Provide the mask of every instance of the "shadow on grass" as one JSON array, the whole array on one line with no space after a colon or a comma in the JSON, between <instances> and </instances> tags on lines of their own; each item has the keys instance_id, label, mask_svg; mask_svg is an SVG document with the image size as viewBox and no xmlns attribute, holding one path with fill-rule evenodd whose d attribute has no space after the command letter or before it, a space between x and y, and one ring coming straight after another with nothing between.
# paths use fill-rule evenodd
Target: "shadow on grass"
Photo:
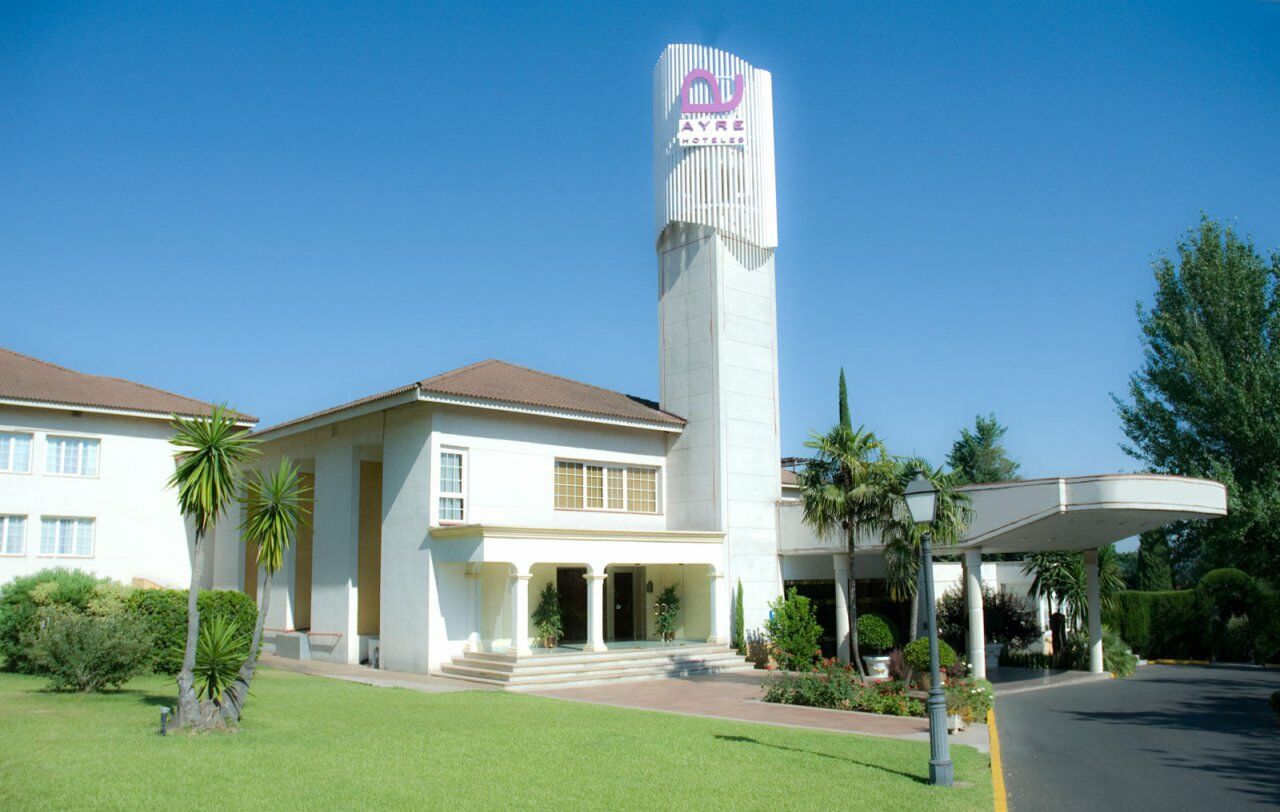
<instances>
[{"instance_id":1,"label":"shadow on grass","mask_svg":"<svg viewBox=\"0 0 1280 812\"><path fill-rule=\"evenodd\" d=\"M717 734L715 738L732 743L740 743L753 744L764 747L841 761L854 765L877 770L897 776L904 777L921 784L929 784L927 778L914 774L888 768L879 765L850 758L816 751L767 743L749 737L733 735L723 735Z\"/></svg>"}]
</instances>

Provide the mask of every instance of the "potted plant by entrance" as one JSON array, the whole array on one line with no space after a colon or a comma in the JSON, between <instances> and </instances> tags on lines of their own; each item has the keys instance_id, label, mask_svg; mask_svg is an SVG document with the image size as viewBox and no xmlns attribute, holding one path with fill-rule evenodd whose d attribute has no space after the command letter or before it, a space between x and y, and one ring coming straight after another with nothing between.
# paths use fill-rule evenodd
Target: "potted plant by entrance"
<instances>
[{"instance_id":1,"label":"potted plant by entrance","mask_svg":"<svg viewBox=\"0 0 1280 812\"><path fill-rule=\"evenodd\" d=\"M537 640L539 645L549 649L555 647L563 630L563 626L558 598L558 591L552 583L547 583L541 591L538 604L532 616Z\"/></svg>"},{"instance_id":2,"label":"potted plant by entrance","mask_svg":"<svg viewBox=\"0 0 1280 812\"><path fill-rule=\"evenodd\" d=\"M677 586L673 584L664 588L655 604L654 610L655 618L655 627L660 639L665 642L672 642L679 626L680 602Z\"/></svg>"},{"instance_id":3,"label":"potted plant by entrance","mask_svg":"<svg viewBox=\"0 0 1280 812\"><path fill-rule=\"evenodd\" d=\"M877 614L864 614L859 616L857 623L859 648L865 653L863 659L869 678L877 680L889 679L889 655L895 644L896 638L893 627L887 619Z\"/></svg>"}]
</instances>

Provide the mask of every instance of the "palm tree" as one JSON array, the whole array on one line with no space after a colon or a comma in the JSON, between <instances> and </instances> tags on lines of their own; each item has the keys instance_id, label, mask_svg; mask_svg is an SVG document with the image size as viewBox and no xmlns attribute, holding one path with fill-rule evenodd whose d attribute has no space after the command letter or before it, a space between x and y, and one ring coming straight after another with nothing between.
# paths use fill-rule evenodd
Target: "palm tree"
<instances>
[{"instance_id":1,"label":"palm tree","mask_svg":"<svg viewBox=\"0 0 1280 812\"><path fill-rule=\"evenodd\" d=\"M1083 628L1088 622L1087 585L1082 553L1075 551L1048 551L1029 554L1023 566L1023 572L1033 576L1028 595L1048 599L1052 613L1061 615L1074 628ZM1110 544L1098 550L1099 595L1101 605L1106 608L1113 606L1117 594L1125 588L1118 560ZM1054 652L1060 652L1063 644L1062 633L1056 624L1051 624Z\"/></svg>"},{"instance_id":2,"label":"palm tree","mask_svg":"<svg viewBox=\"0 0 1280 812\"><path fill-rule=\"evenodd\" d=\"M816 453L797 477L803 493L803 519L820 537L840 533L847 540L848 568L848 603L851 655L860 675L866 676L859 649L857 625L855 546L858 534L875 534L886 527L894 508L896 482L894 462L888 457L882 442L870 431L838 424L825 435L814 433L805 445Z\"/></svg>"},{"instance_id":3,"label":"palm tree","mask_svg":"<svg viewBox=\"0 0 1280 812\"><path fill-rule=\"evenodd\" d=\"M297 527L307 511L302 503L310 488L304 485L299 468L284 456L275 470L269 472L257 471L241 500L245 508L245 517L240 529L246 542L257 544L257 565L265 573L257 618L248 654L235 680L225 693L220 708L224 719L235 724L239 721L254 673L271 594L273 576L282 567L285 553L296 536Z\"/></svg>"},{"instance_id":4,"label":"palm tree","mask_svg":"<svg viewBox=\"0 0 1280 812\"><path fill-rule=\"evenodd\" d=\"M925 527L912 521L902 498L906 487L917 472L923 474L937 491L935 520L929 527L933 543L939 547L955 546L962 539L974 516L970 496L957 490L960 479L953 473L932 466L923 458L911 458L898 463L896 472L897 498L891 522L886 525L883 535L890 596L895 601L912 599L909 639L914 640L919 623L919 599L920 546Z\"/></svg>"},{"instance_id":5,"label":"palm tree","mask_svg":"<svg viewBox=\"0 0 1280 812\"><path fill-rule=\"evenodd\" d=\"M229 505L235 500L240 478L240 467L255 451L256 442L237 424L236 413L223 404L213 404L208 417L173 417L172 425L176 432L169 442L179 450L177 467L168 484L176 490L181 511L194 527L194 539L190 549L191 573L188 601L188 627L183 661L177 680L179 691L175 724L181 727L203 724L199 700L194 688L194 670L199 628L198 594L203 572L203 540Z\"/></svg>"}]
</instances>

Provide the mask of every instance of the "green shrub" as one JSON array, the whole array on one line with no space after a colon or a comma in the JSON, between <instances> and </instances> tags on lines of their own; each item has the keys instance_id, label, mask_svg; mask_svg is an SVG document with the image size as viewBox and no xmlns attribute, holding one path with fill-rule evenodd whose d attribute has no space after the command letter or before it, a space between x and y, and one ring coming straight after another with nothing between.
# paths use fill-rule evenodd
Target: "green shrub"
<instances>
[{"instance_id":1,"label":"green shrub","mask_svg":"<svg viewBox=\"0 0 1280 812\"><path fill-rule=\"evenodd\" d=\"M769 619L764 621L764 633L768 635L774 659L782 669L789 671L804 671L810 669L823 651L818 642L823 627L818 625L818 616L809 600L792 587L786 595L769 604Z\"/></svg>"},{"instance_id":2,"label":"green shrub","mask_svg":"<svg viewBox=\"0 0 1280 812\"><path fill-rule=\"evenodd\" d=\"M864 653L874 656L880 655L893 649L897 642L897 638L893 625L889 620L878 614L870 613L858 616L858 631L860 648Z\"/></svg>"},{"instance_id":3,"label":"green shrub","mask_svg":"<svg viewBox=\"0 0 1280 812\"><path fill-rule=\"evenodd\" d=\"M554 584L547 582L540 593L538 604L532 616L536 636L540 644L547 648L554 648L563 631L563 626L557 588Z\"/></svg>"},{"instance_id":4,"label":"green shrub","mask_svg":"<svg viewBox=\"0 0 1280 812\"><path fill-rule=\"evenodd\" d=\"M777 677L767 682L763 699L767 702L856 711L898 716L925 716L925 706L923 702L908 695L902 682L885 682L865 685L852 666L831 661L824 661L808 671Z\"/></svg>"},{"instance_id":5,"label":"green shrub","mask_svg":"<svg viewBox=\"0 0 1280 812\"><path fill-rule=\"evenodd\" d=\"M928 673L931 669L929 653L929 641L927 637L920 637L906 645L903 649L904 661L909 668L916 672ZM938 640L940 669L948 669L955 664L957 656L953 648L945 640Z\"/></svg>"},{"instance_id":6,"label":"green shrub","mask_svg":"<svg viewBox=\"0 0 1280 812\"><path fill-rule=\"evenodd\" d=\"M677 585L672 584L663 589L655 604L655 629L663 641L672 641L679 627L681 604Z\"/></svg>"},{"instance_id":7,"label":"green shrub","mask_svg":"<svg viewBox=\"0 0 1280 812\"><path fill-rule=\"evenodd\" d=\"M998 643L1020 647L1037 639L1041 634L1035 610L1017 595L983 588L983 614L984 636L987 643ZM967 606L963 588L948 590L937 602L939 636L954 648L963 650L967 648L968 620Z\"/></svg>"},{"instance_id":8,"label":"green shrub","mask_svg":"<svg viewBox=\"0 0 1280 812\"><path fill-rule=\"evenodd\" d=\"M228 616L215 614L206 622L202 617L197 644L194 674L198 695L216 702L221 702L223 694L235 680L239 670L246 658L251 641L236 621Z\"/></svg>"},{"instance_id":9,"label":"green shrub","mask_svg":"<svg viewBox=\"0 0 1280 812\"><path fill-rule=\"evenodd\" d=\"M128 611L143 620L154 644L156 670L161 673L175 674L180 669L186 642L188 593L184 590L135 590L127 602ZM233 622L242 630L252 630L256 624L257 610L254 600L242 592L231 590L204 590L199 593L198 600L202 628L214 618L224 617ZM243 650L246 656L250 642L246 640Z\"/></svg>"},{"instance_id":10,"label":"green shrub","mask_svg":"<svg viewBox=\"0 0 1280 812\"><path fill-rule=\"evenodd\" d=\"M1272 709L1279 718L1280 716L1280 690L1276 690L1270 696L1270 704Z\"/></svg>"},{"instance_id":11,"label":"green shrub","mask_svg":"<svg viewBox=\"0 0 1280 812\"><path fill-rule=\"evenodd\" d=\"M959 714L966 723L985 721L988 712L993 705L994 695L992 684L984 679L961 678L950 680L944 688L948 714Z\"/></svg>"},{"instance_id":12,"label":"green shrub","mask_svg":"<svg viewBox=\"0 0 1280 812\"><path fill-rule=\"evenodd\" d=\"M0 588L0 660L6 670L28 673L39 673L24 639L32 637L39 631L41 610L62 611L80 614L92 611L102 615L110 613L121 590L129 589L111 581L82 571L55 568L16 578Z\"/></svg>"},{"instance_id":13,"label":"green shrub","mask_svg":"<svg viewBox=\"0 0 1280 812\"><path fill-rule=\"evenodd\" d=\"M1126 643L1114 630L1104 626L1102 632L1103 656L1103 669L1119 677L1130 676L1136 668L1137 658ZM1060 662L1063 667L1075 670L1089 670L1090 666L1089 640L1087 632L1076 632L1068 636Z\"/></svg>"},{"instance_id":14,"label":"green shrub","mask_svg":"<svg viewBox=\"0 0 1280 812\"><path fill-rule=\"evenodd\" d=\"M765 631L770 640L773 656L779 667L787 670L800 671L809 669L820 655L819 641L821 633L814 608L809 600L792 587L786 595L769 604L771 612L764 625Z\"/></svg>"},{"instance_id":15,"label":"green shrub","mask_svg":"<svg viewBox=\"0 0 1280 812\"><path fill-rule=\"evenodd\" d=\"M1230 618L1223 626L1223 632L1217 648L1217 659L1226 662L1233 662L1240 663L1252 661L1254 636L1253 626L1248 617L1237 615Z\"/></svg>"},{"instance_id":16,"label":"green shrub","mask_svg":"<svg viewBox=\"0 0 1280 812\"><path fill-rule=\"evenodd\" d=\"M1051 669L1053 665L1053 659L1051 655L1037 652L1023 651L1014 651L1006 647L999 656L999 667L1005 667L1043 669Z\"/></svg>"},{"instance_id":17,"label":"green shrub","mask_svg":"<svg viewBox=\"0 0 1280 812\"><path fill-rule=\"evenodd\" d=\"M33 671L50 676L49 687L54 690L98 691L108 687L118 688L130 678L149 669L152 643L141 621L127 614L98 616L62 609L41 609L41 629L25 638Z\"/></svg>"},{"instance_id":18,"label":"green shrub","mask_svg":"<svg viewBox=\"0 0 1280 812\"><path fill-rule=\"evenodd\" d=\"M1170 590L1154 592L1123 591L1116 594L1115 599L1109 607L1104 605L1103 618L1104 626L1114 629L1122 639L1132 644L1134 650L1151 659L1204 659L1208 657L1210 641L1210 619L1201 593L1195 590Z\"/></svg>"},{"instance_id":19,"label":"green shrub","mask_svg":"<svg viewBox=\"0 0 1280 812\"><path fill-rule=\"evenodd\" d=\"M1280 662L1280 594L1268 590L1261 592L1256 610L1250 613L1254 633L1253 646L1255 661L1259 663Z\"/></svg>"},{"instance_id":20,"label":"green shrub","mask_svg":"<svg viewBox=\"0 0 1280 812\"><path fill-rule=\"evenodd\" d=\"M744 604L744 592L742 583L739 578L734 601L734 613L732 625L732 636L731 645L741 654L746 654L748 650L745 629Z\"/></svg>"},{"instance_id":21,"label":"green shrub","mask_svg":"<svg viewBox=\"0 0 1280 812\"><path fill-rule=\"evenodd\" d=\"M1212 612L1224 620L1233 616L1246 615L1255 604L1258 594L1258 586L1254 579L1243 571L1232 568L1221 568L1209 572L1202 577L1196 588Z\"/></svg>"}]
</instances>

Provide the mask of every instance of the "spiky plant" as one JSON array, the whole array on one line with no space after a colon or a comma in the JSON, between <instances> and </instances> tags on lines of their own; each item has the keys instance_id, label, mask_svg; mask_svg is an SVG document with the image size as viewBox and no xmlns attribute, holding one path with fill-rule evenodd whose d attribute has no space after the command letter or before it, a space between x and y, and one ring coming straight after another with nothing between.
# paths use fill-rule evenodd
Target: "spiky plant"
<instances>
[{"instance_id":1,"label":"spiky plant","mask_svg":"<svg viewBox=\"0 0 1280 812\"><path fill-rule=\"evenodd\" d=\"M233 683L244 658L245 636L235 621L219 614L202 626L199 633L194 673L198 688L198 695L217 704L221 704L225 694Z\"/></svg>"},{"instance_id":2,"label":"spiky plant","mask_svg":"<svg viewBox=\"0 0 1280 812\"><path fill-rule=\"evenodd\" d=\"M197 597L203 573L203 541L219 518L236 498L240 480L240 468L255 452L256 441L237 423L238 415L224 404L213 404L208 416L188 417L173 416L172 423L175 432L169 442L177 449L178 465L168 484L176 489L180 510L194 528L194 538L189 551L191 558L191 578L188 600L188 626L183 661L177 680L179 692L175 722L179 727L200 724L199 697L194 688L194 673L200 624Z\"/></svg>"},{"instance_id":3,"label":"spiky plant","mask_svg":"<svg viewBox=\"0 0 1280 812\"><path fill-rule=\"evenodd\" d=\"M299 524L307 519L304 501L310 490L304 483L300 469L287 457L282 457L277 467L268 471L255 471L241 499L245 509L241 530L245 541L256 544L258 568L264 571L263 588L259 596L259 609L248 654L221 705L222 714L230 723L239 721L254 673L271 595L273 575L283 567L285 554L295 538Z\"/></svg>"}]
</instances>

